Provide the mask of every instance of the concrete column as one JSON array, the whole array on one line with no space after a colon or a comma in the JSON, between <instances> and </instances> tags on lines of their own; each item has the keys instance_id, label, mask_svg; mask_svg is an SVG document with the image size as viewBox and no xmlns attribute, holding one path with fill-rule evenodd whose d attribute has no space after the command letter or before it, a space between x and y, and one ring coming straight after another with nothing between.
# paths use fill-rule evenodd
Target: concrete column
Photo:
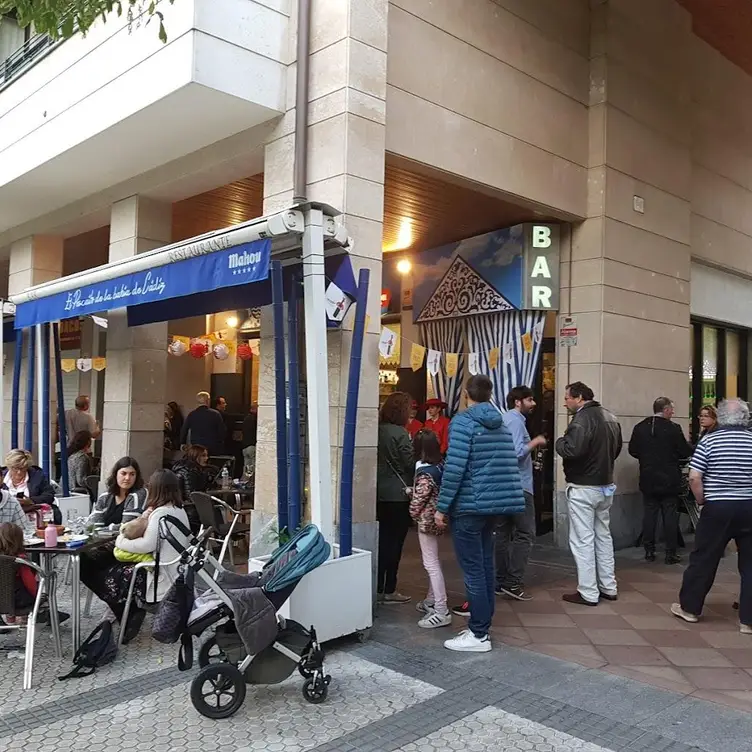
<instances>
[{"instance_id":1,"label":"concrete column","mask_svg":"<svg viewBox=\"0 0 752 752\"><path fill-rule=\"evenodd\" d=\"M30 287L62 277L63 267L63 238L55 236L35 235L19 240L11 245L8 272L8 295L16 294ZM5 422L3 427L4 447L10 448L10 429L12 390L12 377L15 354L13 344L9 343L6 348L7 356L5 375ZM28 357L26 344L24 346L19 406L19 435L22 445L25 429L26 387ZM50 411L51 421L53 425L56 407L54 389L51 398L52 403ZM35 431L34 448L35 461L41 462L37 455L36 446L37 439Z\"/></svg>"},{"instance_id":2,"label":"concrete column","mask_svg":"<svg viewBox=\"0 0 752 752\"><path fill-rule=\"evenodd\" d=\"M385 128L387 0L321 0L313 5L309 126L308 198L339 208L354 243L353 262L356 276L363 266L371 270L369 303L370 325L364 348L357 424L354 513L354 545L376 550L375 487L377 433L379 300L381 277ZM265 309L262 316L256 509L268 516L276 511L275 426L273 380L274 359L270 312ZM340 330L330 333L328 361L334 503L337 507L345 401L354 312L353 308ZM287 207L292 201L294 89L288 93L288 111L265 150L264 213Z\"/></svg>"},{"instance_id":3,"label":"concrete column","mask_svg":"<svg viewBox=\"0 0 752 752\"><path fill-rule=\"evenodd\" d=\"M107 339L102 456L103 470L105 474L118 458L128 455L136 458L146 479L162 465L164 406L166 402L167 340L167 322L131 328L127 326L126 308L110 311ZM129 257L168 244L171 239L171 207L134 195L113 205L111 215L109 260L113 261Z\"/></svg>"},{"instance_id":4,"label":"concrete column","mask_svg":"<svg viewBox=\"0 0 752 752\"><path fill-rule=\"evenodd\" d=\"M575 315L580 334L577 347L559 350L558 403L562 405L564 384L580 379L592 387L600 400L619 417L626 442L635 424L652 412L652 400L661 395L674 399L679 420L686 429L689 408L690 320L690 74L691 16L672 0L632 4L609 0L593 4L592 14L588 220L574 228L570 257L565 249L562 265L562 312ZM640 534L642 505L637 483L637 465L625 450L617 465L617 494L612 513L612 530L617 546L632 545ZM563 476L558 472L557 530L560 543L565 541L566 527ZM567 424L562 406L558 416L559 435Z\"/></svg>"}]
</instances>

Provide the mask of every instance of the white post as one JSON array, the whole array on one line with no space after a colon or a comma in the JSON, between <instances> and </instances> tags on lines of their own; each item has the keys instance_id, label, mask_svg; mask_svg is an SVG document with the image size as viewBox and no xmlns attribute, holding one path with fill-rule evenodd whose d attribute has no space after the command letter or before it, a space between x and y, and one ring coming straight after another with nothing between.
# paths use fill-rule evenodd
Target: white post
<instances>
[{"instance_id":1,"label":"white post","mask_svg":"<svg viewBox=\"0 0 752 752\"><path fill-rule=\"evenodd\" d=\"M334 542L334 522L332 489L327 338L326 324L323 213L320 209L308 207L305 212L305 226L302 251L303 266L307 396L310 472L311 519L328 541Z\"/></svg>"},{"instance_id":2,"label":"white post","mask_svg":"<svg viewBox=\"0 0 752 752\"><path fill-rule=\"evenodd\" d=\"M43 360L43 324L36 324L36 366L37 418L38 427L37 430L37 463L41 466L45 465L42 457L43 445L44 417L44 401L43 378L44 365ZM33 399L33 395L28 395L26 399Z\"/></svg>"}]
</instances>

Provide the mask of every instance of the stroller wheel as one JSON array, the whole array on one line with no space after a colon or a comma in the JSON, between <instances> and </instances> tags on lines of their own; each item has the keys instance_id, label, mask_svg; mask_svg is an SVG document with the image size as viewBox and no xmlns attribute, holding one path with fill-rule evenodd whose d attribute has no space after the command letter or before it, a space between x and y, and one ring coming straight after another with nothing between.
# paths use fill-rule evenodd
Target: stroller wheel
<instances>
[{"instance_id":1,"label":"stroller wheel","mask_svg":"<svg viewBox=\"0 0 752 752\"><path fill-rule=\"evenodd\" d=\"M191 684L191 701L198 712L206 717L213 719L223 719L234 715L243 703L246 695L246 684L243 676L235 666L225 663L208 665L200 671Z\"/></svg>"},{"instance_id":2,"label":"stroller wheel","mask_svg":"<svg viewBox=\"0 0 752 752\"><path fill-rule=\"evenodd\" d=\"M311 677L306 680L302 688L303 697L310 703L315 704L323 703L326 699L328 694L328 686L329 682L328 677L324 678L320 673L318 676Z\"/></svg>"},{"instance_id":3,"label":"stroller wheel","mask_svg":"<svg viewBox=\"0 0 752 752\"><path fill-rule=\"evenodd\" d=\"M202 644L198 656L198 662L200 669L209 665L229 662L227 656L219 645L217 644L216 637L213 636Z\"/></svg>"}]
</instances>

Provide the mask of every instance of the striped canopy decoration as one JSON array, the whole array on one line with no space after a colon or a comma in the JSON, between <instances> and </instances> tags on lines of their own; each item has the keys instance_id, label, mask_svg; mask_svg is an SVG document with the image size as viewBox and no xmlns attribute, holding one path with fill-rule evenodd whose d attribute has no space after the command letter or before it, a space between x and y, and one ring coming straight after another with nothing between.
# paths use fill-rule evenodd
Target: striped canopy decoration
<instances>
[{"instance_id":1,"label":"striped canopy decoration","mask_svg":"<svg viewBox=\"0 0 752 752\"><path fill-rule=\"evenodd\" d=\"M446 372L446 362L444 362L436 375L429 374L432 381L434 393L447 404L446 415L451 418L459 409L466 355L462 352L463 338L465 328L463 319L445 319L425 322L420 325L422 334L423 343L426 348L439 351L443 353L459 353L457 373L450 378Z\"/></svg>"},{"instance_id":2,"label":"striped canopy decoration","mask_svg":"<svg viewBox=\"0 0 752 752\"><path fill-rule=\"evenodd\" d=\"M494 391L493 401L502 411L506 411L506 395L515 386L533 386L542 347L542 336L536 339L534 335L536 325L542 327L546 315L544 311L525 310L521 311L508 311L470 317L464 320L468 322L467 334L469 350L478 354L480 372L489 375L493 383ZM495 369L491 370L488 361L489 351L499 347L499 360ZM504 344L512 342L512 362L504 362ZM527 333L532 339L532 351L528 353L524 349L522 336Z\"/></svg>"}]
</instances>

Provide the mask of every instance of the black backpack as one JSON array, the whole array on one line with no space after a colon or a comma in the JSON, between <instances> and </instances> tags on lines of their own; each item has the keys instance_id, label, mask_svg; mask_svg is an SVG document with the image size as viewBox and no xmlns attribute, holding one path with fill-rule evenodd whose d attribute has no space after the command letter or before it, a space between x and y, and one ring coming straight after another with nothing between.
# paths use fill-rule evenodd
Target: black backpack
<instances>
[{"instance_id":1,"label":"black backpack","mask_svg":"<svg viewBox=\"0 0 752 752\"><path fill-rule=\"evenodd\" d=\"M103 620L93 631L80 646L76 652L73 661L74 665L72 670L67 674L58 678L62 681L71 678L85 677L93 674L98 667L103 666L114 661L118 650L113 631L112 623L108 620Z\"/></svg>"}]
</instances>

